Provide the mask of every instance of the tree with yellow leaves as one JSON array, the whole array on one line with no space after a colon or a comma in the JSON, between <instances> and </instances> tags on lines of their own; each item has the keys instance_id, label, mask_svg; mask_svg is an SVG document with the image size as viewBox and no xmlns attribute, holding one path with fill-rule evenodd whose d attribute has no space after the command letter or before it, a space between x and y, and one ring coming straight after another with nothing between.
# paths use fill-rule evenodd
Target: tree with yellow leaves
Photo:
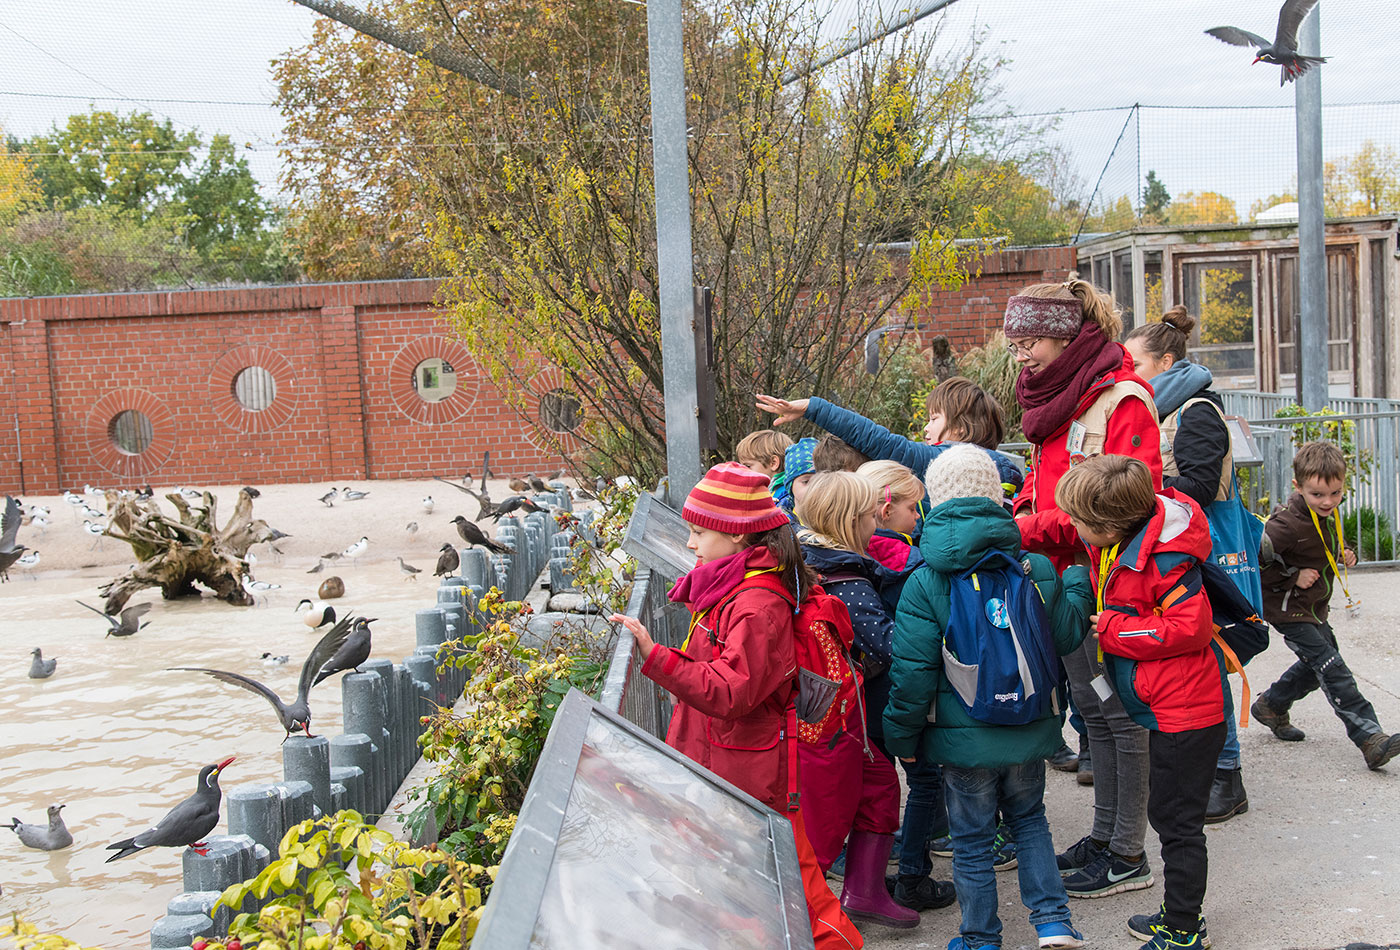
<instances>
[{"instance_id":1,"label":"tree with yellow leaves","mask_svg":"<svg viewBox=\"0 0 1400 950\"><path fill-rule=\"evenodd\" d=\"M12 226L22 213L41 204L42 192L27 161L22 154L12 151L0 128L0 228Z\"/></svg>"}]
</instances>

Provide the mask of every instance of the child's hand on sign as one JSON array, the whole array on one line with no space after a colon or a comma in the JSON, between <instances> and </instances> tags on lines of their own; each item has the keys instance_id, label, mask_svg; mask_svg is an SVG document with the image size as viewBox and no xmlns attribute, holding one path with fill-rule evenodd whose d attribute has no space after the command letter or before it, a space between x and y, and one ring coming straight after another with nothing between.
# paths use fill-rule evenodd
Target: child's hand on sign
<instances>
[{"instance_id":1,"label":"child's hand on sign","mask_svg":"<svg viewBox=\"0 0 1400 950\"><path fill-rule=\"evenodd\" d=\"M1319 579L1320 575L1318 571L1314 569L1306 568L1300 570L1295 581L1295 587L1302 589L1306 589L1310 587Z\"/></svg>"},{"instance_id":2,"label":"child's hand on sign","mask_svg":"<svg viewBox=\"0 0 1400 950\"><path fill-rule=\"evenodd\" d=\"M1345 566L1350 567L1357 565L1357 557L1354 551L1345 547L1343 553L1343 558Z\"/></svg>"},{"instance_id":3,"label":"child's hand on sign","mask_svg":"<svg viewBox=\"0 0 1400 950\"><path fill-rule=\"evenodd\" d=\"M625 627L634 636L640 655L644 661L649 657L656 644L645 627L638 619L619 614L609 615L609 622L618 623Z\"/></svg>"}]
</instances>

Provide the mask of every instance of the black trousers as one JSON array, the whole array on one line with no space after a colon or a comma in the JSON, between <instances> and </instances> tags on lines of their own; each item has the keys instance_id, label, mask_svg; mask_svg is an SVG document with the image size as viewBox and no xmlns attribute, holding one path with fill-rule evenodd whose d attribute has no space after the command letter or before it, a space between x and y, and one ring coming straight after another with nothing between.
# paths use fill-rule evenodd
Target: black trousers
<instances>
[{"instance_id":1,"label":"black trousers","mask_svg":"<svg viewBox=\"0 0 1400 950\"><path fill-rule=\"evenodd\" d=\"M1149 739L1149 791L1147 807L1148 820L1160 837L1163 868L1165 921L1169 927L1194 932L1197 928L1207 884L1208 861L1204 823L1209 794L1226 731L1224 721L1218 724L1199 729L1173 733L1151 731Z\"/></svg>"},{"instance_id":2,"label":"black trousers","mask_svg":"<svg viewBox=\"0 0 1400 950\"><path fill-rule=\"evenodd\" d=\"M1299 622L1274 624L1287 644L1299 658L1261 697L1268 706L1284 712L1295 702L1320 688L1343 724L1350 740L1359 747L1368 739L1382 731L1372 704L1360 693L1354 676L1340 654L1335 634L1328 623L1317 624Z\"/></svg>"}]
</instances>

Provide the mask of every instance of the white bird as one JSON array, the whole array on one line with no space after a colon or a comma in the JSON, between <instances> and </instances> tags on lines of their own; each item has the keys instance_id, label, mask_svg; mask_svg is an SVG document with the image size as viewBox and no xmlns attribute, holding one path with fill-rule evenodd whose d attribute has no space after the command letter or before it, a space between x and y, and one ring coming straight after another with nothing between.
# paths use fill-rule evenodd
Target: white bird
<instances>
[{"instance_id":1,"label":"white bird","mask_svg":"<svg viewBox=\"0 0 1400 950\"><path fill-rule=\"evenodd\" d=\"M341 553L343 557L350 559L354 562L366 552L369 543L367 537L363 537L356 542L342 551Z\"/></svg>"},{"instance_id":2,"label":"white bird","mask_svg":"<svg viewBox=\"0 0 1400 950\"><path fill-rule=\"evenodd\" d=\"M105 518L106 514L85 504L78 509L84 517L90 519L98 519Z\"/></svg>"},{"instance_id":3,"label":"white bird","mask_svg":"<svg viewBox=\"0 0 1400 950\"><path fill-rule=\"evenodd\" d=\"M106 494L103 489L95 487L89 484L84 484L84 495L91 497L102 497Z\"/></svg>"},{"instance_id":4,"label":"white bird","mask_svg":"<svg viewBox=\"0 0 1400 950\"><path fill-rule=\"evenodd\" d=\"M38 529L42 532L45 532L50 523L47 517L40 515L35 515L31 520L30 525Z\"/></svg>"},{"instance_id":5,"label":"white bird","mask_svg":"<svg viewBox=\"0 0 1400 950\"><path fill-rule=\"evenodd\" d=\"M251 552L247 552L244 559L250 567L255 566L258 562L256 555Z\"/></svg>"},{"instance_id":6,"label":"white bird","mask_svg":"<svg viewBox=\"0 0 1400 950\"><path fill-rule=\"evenodd\" d=\"M319 501L328 507L334 507L334 502L339 496L339 490L333 487L325 494L319 497Z\"/></svg>"},{"instance_id":7,"label":"white bird","mask_svg":"<svg viewBox=\"0 0 1400 950\"><path fill-rule=\"evenodd\" d=\"M289 655L274 655L269 652L265 652L260 656L265 666L278 666L287 664L290 658Z\"/></svg>"},{"instance_id":8,"label":"white bird","mask_svg":"<svg viewBox=\"0 0 1400 950\"><path fill-rule=\"evenodd\" d=\"M257 602L260 598L265 600L268 593L281 588L281 585L263 581L255 580L245 574L242 579L242 585L246 592Z\"/></svg>"},{"instance_id":9,"label":"white bird","mask_svg":"<svg viewBox=\"0 0 1400 950\"><path fill-rule=\"evenodd\" d=\"M65 490L62 497L65 503L69 505L74 512L75 522L80 517L77 510L79 506L85 506L85 499L80 495Z\"/></svg>"},{"instance_id":10,"label":"white bird","mask_svg":"<svg viewBox=\"0 0 1400 950\"><path fill-rule=\"evenodd\" d=\"M364 499L370 492L356 490L348 486L341 491L342 499L347 501Z\"/></svg>"},{"instance_id":11,"label":"white bird","mask_svg":"<svg viewBox=\"0 0 1400 950\"><path fill-rule=\"evenodd\" d=\"M33 550L20 557L16 563L22 568L32 571L40 562L40 554L38 550Z\"/></svg>"},{"instance_id":12,"label":"white bird","mask_svg":"<svg viewBox=\"0 0 1400 950\"><path fill-rule=\"evenodd\" d=\"M83 530L96 539L91 549L101 549L101 540L106 530L104 526L84 519L83 526Z\"/></svg>"},{"instance_id":13,"label":"white bird","mask_svg":"<svg viewBox=\"0 0 1400 950\"><path fill-rule=\"evenodd\" d=\"M422 508L425 513L431 514L434 507L435 503L431 495L423 497L421 503Z\"/></svg>"},{"instance_id":14,"label":"white bird","mask_svg":"<svg viewBox=\"0 0 1400 950\"><path fill-rule=\"evenodd\" d=\"M406 533L411 537L416 535L419 530L419 525L417 521L410 521L405 527Z\"/></svg>"},{"instance_id":15,"label":"white bird","mask_svg":"<svg viewBox=\"0 0 1400 950\"><path fill-rule=\"evenodd\" d=\"M34 504L29 506L28 513L32 516L48 516L52 513L49 508L41 505Z\"/></svg>"},{"instance_id":16,"label":"white bird","mask_svg":"<svg viewBox=\"0 0 1400 950\"><path fill-rule=\"evenodd\" d=\"M336 620L336 615L334 607L322 601L314 601L304 598L297 603L295 610L301 611L301 617L304 624L310 628L316 629L327 624L333 624ZM302 605L307 605L307 609L302 612Z\"/></svg>"},{"instance_id":17,"label":"white bird","mask_svg":"<svg viewBox=\"0 0 1400 950\"><path fill-rule=\"evenodd\" d=\"M201 501L203 497L202 493L194 489L181 487L178 491L178 494L187 501L196 502Z\"/></svg>"}]
</instances>

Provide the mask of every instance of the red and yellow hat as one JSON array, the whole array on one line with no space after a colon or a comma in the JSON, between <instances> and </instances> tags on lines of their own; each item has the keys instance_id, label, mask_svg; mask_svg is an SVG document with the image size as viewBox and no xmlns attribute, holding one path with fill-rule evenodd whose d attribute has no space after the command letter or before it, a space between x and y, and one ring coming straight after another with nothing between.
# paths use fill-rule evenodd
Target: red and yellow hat
<instances>
[{"instance_id":1,"label":"red and yellow hat","mask_svg":"<svg viewBox=\"0 0 1400 950\"><path fill-rule=\"evenodd\" d=\"M684 519L691 524L729 534L749 534L762 532L787 524L789 520L777 507L769 490L769 477L734 462L725 462L711 468L688 495L681 512Z\"/></svg>"}]
</instances>

